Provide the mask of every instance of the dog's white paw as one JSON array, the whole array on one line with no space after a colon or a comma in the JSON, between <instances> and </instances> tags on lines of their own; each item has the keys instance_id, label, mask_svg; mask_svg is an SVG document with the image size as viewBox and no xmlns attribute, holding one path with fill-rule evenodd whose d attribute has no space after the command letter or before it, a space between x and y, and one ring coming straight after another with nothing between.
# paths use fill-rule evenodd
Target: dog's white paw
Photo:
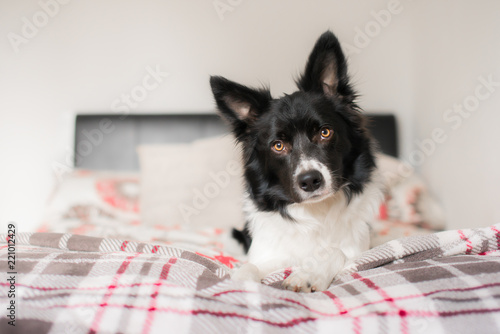
<instances>
[{"instance_id":1,"label":"dog's white paw","mask_svg":"<svg viewBox=\"0 0 500 334\"><path fill-rule=\"evenodd\" d=\"M246 263L236 270L231 274L231 278L235 280L242 281L249 281L247 280L254 281L260 283L261 281L261 277L259 269L254 265L250 263Z\"/></svg>"},{"instance_id":2,"label":"dog's white paw","mask_svg":"<svg viewBox=\"0 0 500 334\"><path fill-rule=\"evenodd\" d=\"M283 285L285 289L290 290L296 292L310 292L323 291L327 289L332 281L333 281L333 277L327 277L327 275L309 272L299 268L290 274L290 276L283 281Z\"/></svg>"}]
</instances>

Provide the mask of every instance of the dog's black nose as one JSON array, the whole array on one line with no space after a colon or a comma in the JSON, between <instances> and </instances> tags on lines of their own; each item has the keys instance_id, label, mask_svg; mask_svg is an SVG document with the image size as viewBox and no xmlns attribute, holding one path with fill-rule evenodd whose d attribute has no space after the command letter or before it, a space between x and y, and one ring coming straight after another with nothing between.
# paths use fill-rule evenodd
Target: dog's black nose
<instances>
[{"instance_id":1,"label":"dog's black nose","mask_svg":"<svg viewBox=\"0 0 500 334\"><path fill-rule=\"evenodd\" d=\"M305 191L308 192L312 192L318 189L322 185L323 179L323 178L320 172L316 170L312 170L301 174L299 175L297 180L300 188Z\"/></svg>"}]
</instances>

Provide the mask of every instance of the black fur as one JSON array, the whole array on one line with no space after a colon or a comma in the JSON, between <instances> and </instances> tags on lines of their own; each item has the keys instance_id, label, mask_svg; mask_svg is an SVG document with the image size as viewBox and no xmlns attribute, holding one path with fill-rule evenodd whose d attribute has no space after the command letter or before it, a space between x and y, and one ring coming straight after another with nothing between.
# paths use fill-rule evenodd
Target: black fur
<instances>
[{"instance_id":1,"label":"black fur","mask_svg":"<svg viewBox=\"0 0 500 334\"><path fill-rule=\"evenodd\" d=\"M241 245L242 243L245 253L247 253L251 245L252 241L247 225L246 225L242 231L233 228L232 233L232 237L236 239Z\"/></svg>"},{"instance_id":2,"label":"black fur","mask_svg":"<svg viewBox=\"0 0 500 334\"><path fill-rule=\"evenodd\" d=\"M217 76L210 77L210 82L217 106L222 117L229 123L236 138L242 145L246 185L250 197L259 211L274 211L293 221L287 210L287 206L301 201L294 189L292 175L300 156L305 153L323 163L327 166L334 178L335 188L344 191L349 198L361 192L370 178L375 166L371 137L366 129L365 119L355 101L356 95L349 82L346 61L337 38L327 30L317 41L308 59L304 73L296 81L299 90L293 93L276 99L272 98L268 88L252 89ZM277 154L271 148L277 139L285 143L290 147L286 154ZM323 126L331 128L334 134L331 140L325 141L318 140L318 134ZM244 236L236 235L237 240L244 240Z\"/></svg>"}]
</instances>

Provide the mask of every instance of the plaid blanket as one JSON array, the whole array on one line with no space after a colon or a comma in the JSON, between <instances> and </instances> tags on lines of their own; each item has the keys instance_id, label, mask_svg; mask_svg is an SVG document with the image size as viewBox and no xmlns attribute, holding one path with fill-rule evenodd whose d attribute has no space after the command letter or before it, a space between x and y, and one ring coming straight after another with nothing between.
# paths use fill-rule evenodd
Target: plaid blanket
<instances>
[{"instance_id":1,"label":"plaid blanket","mask_svg":"<svg viewBox=\"0 0 500 334\"><path fill-rule=\"evenodd\" d=\"M59 233L20 233L16 239L16 273L14 286L8 275L7 235L2 235L0 262L2 277L0 284L0 304L4 314L0 322L1 333L206 333L263 333L276 332L365 333L496 333L500 331L500 223L487 228L450 231L395 240L368 251L334 281L327 291L308 294L282 290L281 283L291 270L285 270L271 274L261 283L231 281L227 260L211 259L191 251L153 244ZM8 307L13 299L16 306L15 327L8 324ZM8 297L13 288L16 297Z\"/></svg>"}]
</instances>

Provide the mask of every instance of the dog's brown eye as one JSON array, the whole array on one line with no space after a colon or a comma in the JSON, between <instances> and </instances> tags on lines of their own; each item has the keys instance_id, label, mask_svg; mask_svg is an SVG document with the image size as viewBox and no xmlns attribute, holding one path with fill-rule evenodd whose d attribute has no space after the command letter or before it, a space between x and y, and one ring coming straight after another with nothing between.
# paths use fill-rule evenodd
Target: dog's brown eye
<instances>
[{"instance_id":1,"label":"dog's brown eye","mask_svg":"<svg viewBox=\"0 0 500 334\"><path fill-rule=\"evenodd\" d=\"M282 152L285 148L285 146L283 142L281 141L275 141L273 145L273 149L277 152Z\"/></svg>"},{"instance_id":2,"label":"dog's brown eye","mask_svg":"<svg viewBox=\"0 0 500 334\"><path fill-rule=\"evenodd\" d=\"M327 139L331 137L333 133L333 130L329 128L325 127L323 127L320 132L321 134L322 139Z\"/></svg>"}]
</instances>

